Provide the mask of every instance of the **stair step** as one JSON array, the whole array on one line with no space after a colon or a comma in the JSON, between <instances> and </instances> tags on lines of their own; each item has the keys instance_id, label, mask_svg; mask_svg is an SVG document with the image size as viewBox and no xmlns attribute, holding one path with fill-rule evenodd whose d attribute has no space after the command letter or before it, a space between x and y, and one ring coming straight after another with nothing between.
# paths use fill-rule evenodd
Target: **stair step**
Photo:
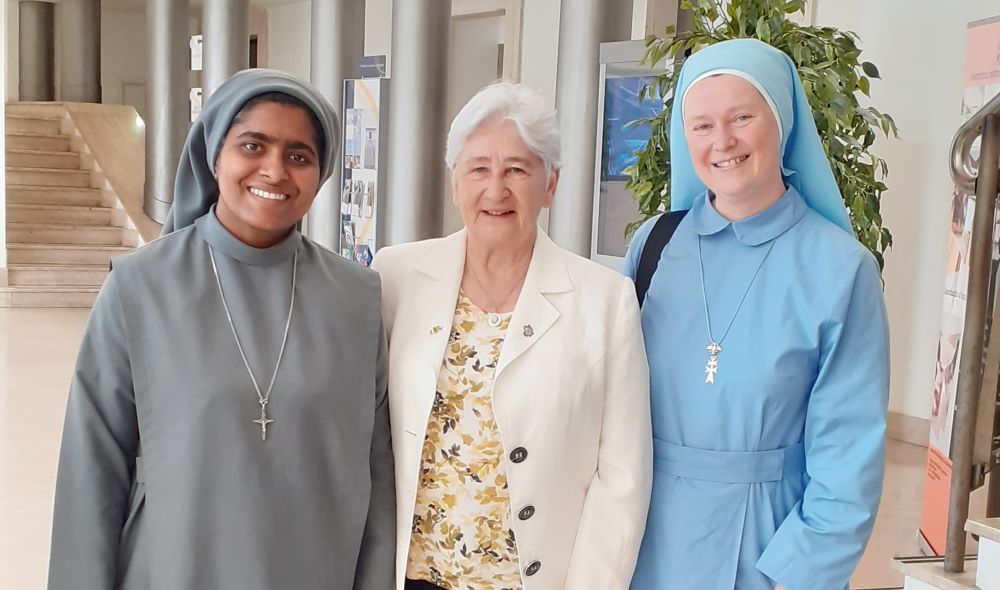
<instances>
[{"instance_id":1,"label":"stair step","mask_svg":"<svg viewBox=\"0 0 1000 590\"><path fill-rule=\"evenodd\" d=\"M86 187L44 187L25 185L19 185L11 183L6 186L7 204L56 205L71 205L76 206L99 207L103 205L103 193L101 189Z\"/></svg>"},{"instance_id":2,"label":"stair step","mask_svg":"<svg viewBox=\"0 0 1000 590\"><path fill-rule=\"evenodd\" d=\"M38 264L36 265L9 265L8 270L8 283L12 286L77 286L100 287L108 273L108 267L104 265L74 265L52 264Z\"/></svg>"},{"instance_id":3,"label":"stair step","mask_svg":"<svg viewBox=\"0 0 1000 590\"><path fill-rule=\"evenodd\" d=\"M928 588L943 590L977 590L976 575L978 563L975 556L969 555L966 559L964 573L951 573L944 570L943 563L944 557L929 557L925 556L909 557L894 557L893 562L894 569L904 575L904 589L924 589Z\"/></svg>"},{"instance_id":4,"label":"stair step","mask_svg":"<svg viewBox=\"0 0 1000 590\"><path fill-rule=\"evenodd\" d=\"M989 539L1000 544L1000 518L971 518L967 520L965 528L967 532Z\"/></svg>"},{"instance_id":5,"label":"stair step","mask_svg":"<svg viewBox=\"0 0 1000 590\"><path fill-rule=\"evenodd\" d=\"M0 288L0 307L71 308L85 308L92 307L99 292L99 287L86 287L44 286L32 287L17 286Z\"/></svg>"},{"instance_id":6,"label":"stair step","mask_svg":"<svg viewBox=\"0 0 1000 590\"><path fill-rule=\"evenodd\" d=\"M69 135L55 134L12 133L9 128L6 131L6 147L9 149L29 149L63 151L71 151L71 139Z\"/></svg>"},{"instance_id":7,"label":"stair step","mask_svg":"<svg viewBox=\"0 0 1000 590\"><path fill-rule=\"evenodd\" d=\"M60 134L61 123L59 119L54 119L7 114L6 119L6 130L16 132L28 132L46 134Z\"/></svg>"},{"instance_id":8,"label":"stair step","mask_svg":"<svg viewBox=\"0 0 1000 590\"><path fill-rule=\"evenodd\" d=\"M61 119L67 113L65 105L57 102L35 101L19 101L17 102L10 102L5 105L5 112L8 116L26 118Z\"/></svg>"},{"instance_id":9,"label":"stair step","mask_svg":"<svg viewBox=\"0 0 1000 590\"><path fill-rule=\"evenodd\" d=\"M60 120L60 114L50 113L26 112L18 109L23 108L23 103L14 103L12 104L5 104L5 115L7 120L15 119L22 120L35 120L56 121Z\"/></svg>"},{"instance_id":10,"label":"stair step","mask_svg":"<svg viewBox=\"0 0 1000 590\"><path fill-rule=\"evenodd\" d=\"M13 149L7 149L6 156L6 165L12 167L41 168L54 168L76 170L80 169L80 157L78 153L67 151L37 150Z\"/></svg>"},{"instance_id":11,"label":"stair step","mask_svg":"<svg viewBox=\"0 0 1000 590\"><path fill-rule=\"evenodd\" d=\"M132 247L124 246L80 245L68 244L45 244L8 242L8 261L10 265L22 264L26 265L49 264L96 265L107 265L113 258L131 251Z\"/></svg>"},{"instance_id":12,"label":"stair step","mask_svg":"<svg viewBox=\"0 0 1000 590\"><path fill-rule=\"evenodd\" d=\"M36 204L8 204L6 219L8 223L62 224L111 226L113 209L104 207Z\"/></svg>"},{"instance_id":13,"label":"stair step","mask_svg":"<svg viewBox=\"0 0 1000 590\"><path fill-rule=\"evenodd\" d=\"M44 224L9 222L6 227L7 239L13 242L25 243L122 245L123 228L112 226L79 225L59 224Z\"/></svg>"},{"instance_id":14,"label":"stair step","mask_svg":"<svg viewBox=\"0 0 1000 590\"><path fill-rule=\"evenodd\" d=\"M7 182L11 184L43 186L74 187L90 187L91 180L89 171L60 169L56 168L35 168L13 167L8 166L6 170Z\"/></svg>"},{"instance_id":15,"label":"stair step","mask_svg":"<svg viewBox=\"0 0 1000 590\"><path fill-rule=\"evenodd\" d=\"M978 536L978 560L979 564L976 581L979 588L986 590L995 590L1000 588L1000 518L968 518L965 527L966 531Z\"/></svg>"}]
</instances>

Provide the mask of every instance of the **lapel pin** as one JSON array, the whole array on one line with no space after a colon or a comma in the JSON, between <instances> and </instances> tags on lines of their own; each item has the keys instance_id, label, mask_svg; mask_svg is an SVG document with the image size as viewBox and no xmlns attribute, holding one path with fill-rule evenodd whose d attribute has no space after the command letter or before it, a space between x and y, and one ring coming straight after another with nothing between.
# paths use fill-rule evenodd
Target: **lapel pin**
<instances>
[{"instance_id":1,"label":"lapel pin","mask_svg":"<svg viewBox=\"0 0 1000 590\"><path fill-rule=\"evenodd\" d=\"M439 325L435 325L431 330L431 334L437 334L441 332L443 327Z\"/></svg>"},{"instance_id":2,"label":"lapel pin","mask_svg":"<svg viewBox=\"0 0 1000 590\"><path fill-rule=\"evenodd\" d=\"M533 336L534 334L533 328L530 324L526 324L523 328L523 333L524 337L528 337L529 338Z\"/></svg>"}]
</instances>

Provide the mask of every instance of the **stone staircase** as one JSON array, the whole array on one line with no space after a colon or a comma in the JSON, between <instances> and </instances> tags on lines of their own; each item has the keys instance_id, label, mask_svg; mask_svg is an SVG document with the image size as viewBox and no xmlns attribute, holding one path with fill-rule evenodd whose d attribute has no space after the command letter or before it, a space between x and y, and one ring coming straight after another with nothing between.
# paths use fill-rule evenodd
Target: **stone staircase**
<instances>
[{"instance_id":1,"label":"stone staircase","mask_svg":"<svg viewBox=\"0 0 1000 590\"><path fill-rule=\"evenodd\" d=\"M115 209L115 195L105 188L99 188L90 171L81 166L81 154L72 135L73 125L69 117L23 109L12 103L6 110L6 195L7 287L0 287L0 307L88 307L92 305L107 273L110 259L130 250L135 242L134 231L123 227Z\"/></svg>"},{"instance_id":2,"label":"stone staircase","mask_svg":"<svg viewBox=\"0 0 1000 590\"><path fill-rule=\"evenodd\" d=\"M966 524L966 531L978 537L978 553L966 560L964 573L956 574L945 572L942 557L933 557L897 558L894 563L897 570L904 574L904 590L1000 590L1000 518L988 518L980 519L970 518Z\"/></svg>"}]
</instances>

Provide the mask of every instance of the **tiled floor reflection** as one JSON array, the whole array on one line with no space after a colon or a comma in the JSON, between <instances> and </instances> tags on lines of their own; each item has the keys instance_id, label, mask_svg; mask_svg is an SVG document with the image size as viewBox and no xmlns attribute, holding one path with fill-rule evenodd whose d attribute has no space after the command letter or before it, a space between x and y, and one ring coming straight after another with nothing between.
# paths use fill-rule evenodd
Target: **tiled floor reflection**
<instances>
[{"instance_id":1,"label":"tiled floor reflection","mask_svg":"<svg viewBox=\"0 0 1000 590\"><path fill-rule=\"evenodd\" d=\"M895 555L919 555L917 536L921 515L923 480L927 457L927 448L890 440L887 450L888 467L883 488L883 495L874 531L866 552L851 583L851 588L858 589L902 587L902 576L891 569L890 562Z\"/></svg>"},{"instance_id":2,"label":"tiled floor reflection","mask_svg":"<svg viewBox=\"0 0 1000 590\"><path fill-rule=\"evenodd\" d=\"M77 350L88 316L89 310L48 310L0 309L0 480L0 589L32 590L44 588L51 521L51 508L55 469L67 390ZM883 501L872 541L852 583L852 588L861 589L901 586L901 577L890 569L892 555L917 553L916 532L919 521L926 449L893 441L889 446L889 464ZM973 507L973 514L982 512Z\"/></svg>"},{"instance_id":3,"label":"tiled floor reflection","mask_svg":"<svg viewBox=\"0 0 1000 590\"><path fill-rule=\"evenodd\" d=\"M0 452L0 589L34 590L45 588L55 470L68 387L77 351L89 314L88 309L0 309Z\"/></svg>"}]
</instances>

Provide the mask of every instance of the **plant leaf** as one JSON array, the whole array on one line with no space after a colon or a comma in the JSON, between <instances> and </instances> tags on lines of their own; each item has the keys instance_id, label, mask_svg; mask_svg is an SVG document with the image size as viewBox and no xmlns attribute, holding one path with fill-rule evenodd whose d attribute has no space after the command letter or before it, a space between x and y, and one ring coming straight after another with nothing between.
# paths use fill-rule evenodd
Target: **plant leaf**
<instances>
[{"instance_id":1,"label":"plant leaf","mask_svg":"<svg viewBox=\"0 0 1000 590\"><path fill-rule=\"evenodd\" d=\"M881 77L878 69L873 63L865 61L861 64L864 72L868 77L876 79L881 79Z\"/></svg>"}]
</instances>

